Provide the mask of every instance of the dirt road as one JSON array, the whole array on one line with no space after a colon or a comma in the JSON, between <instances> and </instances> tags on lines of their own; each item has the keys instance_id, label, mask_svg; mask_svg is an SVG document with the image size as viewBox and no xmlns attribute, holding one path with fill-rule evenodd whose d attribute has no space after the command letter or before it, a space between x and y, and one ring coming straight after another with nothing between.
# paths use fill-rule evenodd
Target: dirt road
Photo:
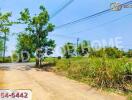
<instances>
[{"instance_id":1,"label":"dirt road","mask_svg":"<svg viewBox=\"0 0 132 100\"><path fill-rule=\"evenodd\" d=\"M90 87L81 83L68 79L64 77L59 76L54 73L35 69L29 67L29 64L0 64L0 66L3 66L0 71L0 89L31 89L33 93L33 100L126 100L125 97L114 94L103 93L94 89L90 88Z\"/></svg>"}]
</instances>

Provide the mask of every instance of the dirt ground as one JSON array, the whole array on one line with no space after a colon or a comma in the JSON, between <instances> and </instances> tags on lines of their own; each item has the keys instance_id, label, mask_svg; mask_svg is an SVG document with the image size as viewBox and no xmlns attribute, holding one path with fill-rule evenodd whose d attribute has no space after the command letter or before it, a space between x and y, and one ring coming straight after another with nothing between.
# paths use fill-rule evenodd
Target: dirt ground
<instances>
[{"instance_id":1,"label":"dirt ground","mask_svg":"<svg viewBox=\"0 0 132 100\"><path fill-rule=\"evenodd\" d=\"M35 69L34 68L30 68L29 65L23 64L11 64L3 65L1 64L0 66L5 66L1 68L0 69L0 89L31 89L33 94L32 98L34 98L31 100L125 100L127 99L123 96L120 96L116 94L112 93L110 94L102 92L92 88L89 86L85 85L85 84L74 81L61 76L56 75L55 73L49 72L44 71Z\"/></svg>"}]
</instances>

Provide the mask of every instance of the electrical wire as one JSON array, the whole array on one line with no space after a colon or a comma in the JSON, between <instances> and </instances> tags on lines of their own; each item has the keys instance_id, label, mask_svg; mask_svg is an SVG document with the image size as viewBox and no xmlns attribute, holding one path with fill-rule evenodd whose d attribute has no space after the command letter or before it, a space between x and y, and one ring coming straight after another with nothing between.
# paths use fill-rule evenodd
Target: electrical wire
<instances>
[{"instance_id":1,"label":"electrical wire","mask_svg":"<svg viewBox=\"0 0 132 100\"><path fill-rule=\"evenodd\" d=\"M117 18L105 23L98 25L93 28L90 29L90 28L83 30L75 32L69 33L72 34L78 34L84 32L88 31L86 32L88 32L96 29L107 25L109 24L120 20L132 15L132 13L130 13L124 16L120 16L122 17ZM79 38L78 37L66 35L60 34L50 34L50 36L60 37L61 38L65 38L70 39L68 38L73 39ZM16 27L13 27L13 28L18 30L19 29ZM19 28L20 30L24 30L21 28Z\"/></svg>"},{"instance_id":2,"label":"electrical wire","mask_svg":"<svg viewBox=\"0 0 132 100\"><path fill-rule=\"evenodd\" d=\"M74 21L72 21L62 25L56 27L55 29L59 29L66 26L71 25L84 21L88 20L92 18L97 17L110 12L113 11L111 9L107 9L107 10L102 11L89 16L79 19L78 19ZM132 3L132 0L130 1L129 1L125 3L121 4L121 7L123 5Z\"/></svg>"},{"instance_id":3,"label":"electrical wire","mask_svg":"<svg viewBox=\"0 0 132 100\"><path fill-rule=\"evenodd\" d=\"M76 32L69 33L71 34L80 33L88 31L92 31L93 30L104 26L109 24L120 20L131 15L132 15L132 13L131 13L129 14L128 14L124 16L122 16L113 20L110 21L96 26L94 28L90 28Z\"/></svg>"},{"instance_id":4,"label":"electrical wire","mask_svg":"<svg viewBox=\"0 0 132 100\"><path fill-rule=\"evenodd\" d=\"M75 0L67 0L69 1L65 3L56 11L54 11L56 12L52 14L50 18L51 19L55 17L56 15L62 11L74 1Z\"/></svg>"},{"instance_id":5,"label":"electrical wire","mask_svg":"<svg viewBox=\"0 0 132 100\"><path fill-rule=\"evenodd\" d=\"M91 28L83 30L77 32L73 32L69 34L78 34L84 32L88 31L86 32L91 31L98 28L105 26L109 24L120 20L125 18L126 17L131 16L132 14L132 13L130 13L124 16L122 16L113 20L110 21L102 24L100 25L94 26L96 27L89 29ZM65 35L60 34L62 35L58 34L51 34L58 37L74 38L75 39L76 37L77 39L77 37Z\"/></svg>"}]
</instances>

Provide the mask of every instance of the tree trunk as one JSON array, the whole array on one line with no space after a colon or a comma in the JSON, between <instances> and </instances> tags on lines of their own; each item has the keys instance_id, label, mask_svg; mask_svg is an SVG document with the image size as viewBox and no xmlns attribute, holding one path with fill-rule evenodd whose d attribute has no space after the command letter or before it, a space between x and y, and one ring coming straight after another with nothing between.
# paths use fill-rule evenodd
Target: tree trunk
<instances>
[{"instance_id":1,"label":"tree trunk","mask_svg":"<svg viewBox=\"0 0 132 100\"><path fill-rule=\"evenodd\" d=\"M40 66L39 65L39 59L36 58L36 67Z\"/></svg>"},{"instance_id":2,"label":"tree trunk","mask_svg":"<svg viewBox=\"0 0 132 100\"><path fill-rule=\"evenodd\" d=\"M39 67L40 68L42 64L42 59L36 59L36 67Z\"/></svg>"},{"instance_id":3,"label":"tree trunk","mask_svg":"<svg viewBox=\"0 0 132 100\"><path fill-rule=\"evenodd\" d=\"M42 59L40 59L40 65L39 65L41 68L42 64Z\"/></svg>"},{"instance_id":4,"label":"tree trunk","mask_svg":"<svg viewBox=\"0 0 132 100\"><path fill-rule=\"evenodd\" d=\"M3 64L5 61L5 56L6 44L6 32L5 35L4 42L4 46L3 59Z\"/></svg>"}]
</instances>

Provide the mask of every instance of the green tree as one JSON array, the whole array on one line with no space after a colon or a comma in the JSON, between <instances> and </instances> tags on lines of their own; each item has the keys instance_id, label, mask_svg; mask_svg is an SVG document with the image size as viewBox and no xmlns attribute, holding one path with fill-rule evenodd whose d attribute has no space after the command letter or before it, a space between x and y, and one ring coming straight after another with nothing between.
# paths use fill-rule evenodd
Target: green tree
<instances>
[{"instance_id":1,"label":"green tree","mask_svg":"<svg viewBox=\"0 0 132 100\"><path fill-rule=\"evenodd\" d=\"M73 56L75 56L75 47L73 43L69 43L69 42L65 44L61 49L62 53L64 57L69 58Z\"/></svg>"},{"instance_id":2,"label":"green tree","mask_svg":"<svg viewBox=\"0 0 132 100\"><path fill-rule=\"evenodd\" d=\"M107 48L102 48L98 50L97 50L94 52L94 56L98 57L102 57L115 58L122 58L124 56L125 52L121 50L117 49L119 48L113 47L105 47Z\"/></svg>"},{"instance_id":3,"label":"green tree","mask_svg":"<svg viewBox=\"0 0 132 100\"><path fill-rule=\"evenodd\" d=\"M30 53L31 57L33 56L32 53L34 53L36 49L35 46L35 44L32 38L33 38L32 35L24 33L20 33L17 38L17 53L19 53L20 55L21 51L28 51Z\"/></svg>"},{"instance_id":4,"label":"green tree","mask_svg":"<svg viewBox=\"0 0 132 100\"><path fill-rule=\"evenodd\" d=\"M114 58L122 58L124 55L124 51L120 50L116 47L112 48L114 47L107 47L106 49L105 47L105 52L107 57Z\"/></svg>"},{"instance_id":5,"label":"green tree","mask_svg":"<svg viewBox=\"0 0 132 100\"><path fill-rule=\"evenodd\" d=\"M3 49L3 61L4 63L5 56L6 46L6 42L8 38L8 35L10 31L9 25L10 26L14 23L10 21L10 18L12 14L9 12L5 13L1 13L0 11L0 33L4 33L2 34L3 36L4 41L3 46L4 44Z\"/></svg>"},{"instance_id":6,"label":"green tree","mask_svg":"<svg viewBox=\"0 0 132 100\"><path fill-rule=\"evenodd\" d=\"M77 51L80 56L84 56L91 52L91 48L92 50L91 46L90 41L83 40L79 45L77 48Z\"/></svg>"},{"instance_id":7,"label":"green tree","mask_svg":"<svg viewBox=\"0 0 132 100\"><path fill-rule=\"evenodd\" d=\"M19 21L24 24L27 25L25 29L25 33L27 33L27 34L32 36L30 37L32 40L32 44L29 45L32 45L36 50L40 50L40 48L44 47L42 48L50 47L55 48L55 41L47 38L48 34L48 33L53 31L55 26L53 24L49 23L49 15L47 11L44 6L40 6L40 13L35 15L36 16L31 17L30 13L28 9L25 9L21 12L20 13L21 17L20 17ZM36 66L41 66L41 59L36 59ZM37 55L40 55L39 51Z\"/></svg>"}]
</instances>

